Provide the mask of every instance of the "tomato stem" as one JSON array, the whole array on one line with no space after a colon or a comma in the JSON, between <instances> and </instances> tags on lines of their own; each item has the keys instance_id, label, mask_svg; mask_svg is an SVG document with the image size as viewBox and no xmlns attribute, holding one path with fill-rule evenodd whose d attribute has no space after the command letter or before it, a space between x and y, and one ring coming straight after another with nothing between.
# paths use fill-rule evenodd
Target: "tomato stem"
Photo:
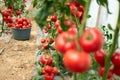
<instances>
[{"instance_id":1,"label":"tomato stem","mask_svg":"<svg viewBox=\"0 0 120 80\"><path fill-rule=\"evenodd\" d=\"M85 11L82 22L82 29L83 31L86 27L86 23L89 10L89 5L90 7L91 0L86 0Z\"/></svg>"},{"instance_id":2,"label":"tomato stem","mask_svg":"<svg viewBox=\"0 0 120 80\"><path fill-rule=\"evenodd\" d=\"M114 35L113 42L109 50L108 54L106 54L105 63L105 68L104 75L102 79L102 80L106 80L108 73L108 72L110 68L110 61L113 54L116 49L117 41L118 43L119 31L119 21L118 19L118 23L115 30ZM120 11L119 9L119 13L120 15ZM120 17L120 16L118 17L119 19ZM120 5L120 4L119 3L119 5Z\"/></svg>"},{"instance_id":3,"label":"tomato stem","mask_svg":"<svg viewBox=\"0 0 120 80\"><path fill-rule=\"evenodd\" d=\"M62 80L66 80L64 78L64 74L60 71L59 62L59 53L56 52L56 62L55 60L56 64L55 65L59 71L60 75L62 79Z\"/></svg>"},{"instance_id":4,"label":"tomato stem","mask_svg":"<svg viewBox=\"0 0 120 80\"><path fill-rule=\"evenodd\" d=\"M75 73L73 73L73 80L77 80L77 74Z\"/></svg>"}]
</instances>

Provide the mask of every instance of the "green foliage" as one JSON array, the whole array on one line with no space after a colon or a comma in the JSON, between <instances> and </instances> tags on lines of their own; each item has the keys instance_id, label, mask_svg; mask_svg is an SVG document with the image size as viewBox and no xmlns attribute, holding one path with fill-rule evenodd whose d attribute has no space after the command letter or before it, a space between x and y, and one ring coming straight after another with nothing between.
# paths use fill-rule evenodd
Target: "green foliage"
<instances>
[{"instance_id":1,"label":"green foliage","mask_svg":"<svg viewBox=\"0 0 120 80\"><path fill-rule=\"evenodd\" d=\"M38 0L34 0L33 3L33 7L37 6L38 2Z\"/></svg>"},{"instance_id":2,"label":"green foliage","mask_svg":"<svg viewBox=\"0 0 120 80\"><path fill-rule=\"evenodd\" d=\"M24 0L4 0L5 5L7 8L11 8L15 9L13 8L18 9L23 9L24 5L22 4L24 4Z\"/></svg>"},{"instance_id":3,"label":"green foliage","mask_svg":"<svg viewBox=\"0 0 120 80\"><path fill-rule=\"evenodd\" d=\"M108 4L108 0L97 0L97 2L98 4L106 7L109 14L111 14L111 12L110 12L108 7L109 5Z\"/></svg>"},{"instance_id":4,"label":"green foliage","mask_svg":"<svg viewBox=\"0 0 120 80\"><path fill-rule=\"evenodd\" d=\"M107 25L109 26L102 26L101 29L103 33L104 37L104 41L105 39L104 43L105 41L103 49L108 50L109 50L110 46L111 47L113 36L112 32L114 31L110 24Z\"/></svg>"},{"instance_id":5,"label":"green foliage","mask_svg":"<svg viewBox=\"0 0 120 80\"><path fill-rule=\"evenodd\" d=\"M119 2L120 4L120 0L118 0Z\"/></svg>"},{"instance_id":6,"label":"green foliage","mask_svg":"<svg viewBox=\"0 0 120 80\"><path fill-rule=\"evenodd\" d=\"M43 76L35 75L34 77L33 75L33 80L44 80Z\"/></svg>"}]
</instances>

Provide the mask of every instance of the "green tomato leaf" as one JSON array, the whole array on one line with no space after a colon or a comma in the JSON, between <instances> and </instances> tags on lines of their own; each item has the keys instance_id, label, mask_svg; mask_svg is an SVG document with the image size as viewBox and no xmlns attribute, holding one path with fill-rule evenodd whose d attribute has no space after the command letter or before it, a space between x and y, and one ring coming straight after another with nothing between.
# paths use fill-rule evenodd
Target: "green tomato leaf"
<instances>
[{"instance_id":1,"label":"green tomato leaf","mask_svg":"<svg viewBox=\"0 0 120 80\"><path fill-rule=\"evenodd\" d=\"M112 38L112 34L110 34L109 37L110 41Z\"/></svg>"},{"instance_id":2,"label":"green tomato leaf","mask_svg":"<svg viewBox=\"0 0 120 80\"><path fill-rule=\"evenodd\" d=\"M108 4L108 0L97 0L97 2L98 4L106 7L107 9L107 11L110 15L111 13L109 10Z\"/></svg>"},{"instance_id":3,"label":"green tomato leaf","mask_svg":"<svg viewBox=\"0 0 120 80\"><path fill-rule=\"evenodd\" d=\"M91 18L91 15L88 15L87 18Z\"/></svg>"},{"instance_id":4,"label":"green tomato leaf","mask_svg":"<svg viewBox=\"0 0 120 80\"><path fill-rule=\"evenodd\" d=\"M120 0L118 0L119 2L120 4Z\"/></svg>"},{"instance_id":5,"label":"green tomato leaf","mask_svg":"<svg viewBox=\"0 0 120 80\"><path fill-rule=\"evenodd\" d=\"M65 19L64 18L63 16L60 21L61 21L61 27L63 31L67 31L69 27L64 24Z\"/></svg>"},{"instance_id":6,"label":"green tomato leaf","mask_svg":"<svg viewBox=\"0 0 120 80\"><path fill-rule=\"evenodd\" d=\"M33 7L36 7L37 3L38 5L38 0L34 0L33 3Z\"/></svg>"},{"instance_id":7,"label":"green tomato leaf","mask_svg":"<svg viewBox=\"0 0 120 80\"><path fill-rule=\"evenodd\" d=\"M108 26L109 30L112 30L113 32L113 29L111 25L109 23Z\"/></svg>"},{"instance_id":8,"label":"green tomato leaf","mask_svg":"<svg viewBox=\"0 0 120 80\"><path fill-rule=\"evenodd\" d=\"M37 65L37 71L40 76L42 73L42 67L39 65Z\"/></svg>"},{"instance_id":9,"label":"green tomato leaf","mask_svg":"<svg viewBox=\"0 0 120 80\"><path fill-rule=\"evenodd\" d=\"M35 75L34 77L33 75L33 80L44 80L43 76Z\"/></svg>"}]
</instances>

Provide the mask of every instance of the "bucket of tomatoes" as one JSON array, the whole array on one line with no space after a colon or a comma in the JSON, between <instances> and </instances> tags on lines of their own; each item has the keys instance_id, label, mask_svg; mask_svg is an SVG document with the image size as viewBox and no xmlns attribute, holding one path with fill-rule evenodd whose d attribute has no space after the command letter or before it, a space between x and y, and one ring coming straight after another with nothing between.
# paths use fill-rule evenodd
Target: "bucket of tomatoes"
<instances>
[{"instance_id":1,"label":"bucket of tomatoes","mask_svg":"<svg viewBox=\"0 0 120 80\"><path fill-rule=\"evenodd\" d=\"M19 40L29 40L30 36L31 28L31 22L26 18L18 18L14 21L16 22L13 24L12 30L14 38L14 39Z\"/></svg>"}]
</instances>

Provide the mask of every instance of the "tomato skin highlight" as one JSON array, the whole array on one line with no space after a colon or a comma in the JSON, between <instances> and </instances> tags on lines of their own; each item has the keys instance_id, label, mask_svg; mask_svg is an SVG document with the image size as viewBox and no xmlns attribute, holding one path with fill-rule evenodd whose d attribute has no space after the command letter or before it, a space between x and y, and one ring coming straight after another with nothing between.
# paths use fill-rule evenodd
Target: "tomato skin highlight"
<instances>
[{"instance_id":1,"label":"tomato skin highlight","mask_svg":"<svg viewBox=\"0 0 120 80\"><path fill-rule=\"evenodd\" d=\"M111 60L114 65L115 66L120 67L120 52L115 52L114 55L113 55Z\"/></svg>"},{"instance_id":2,"label":"tomato skin highlight","mask_svg":"<svg viewBox=\"0 0 120 80\"><path fill-rule=\"evenodd\" d=\"M77 73L82 73L86 71L90 68L91 62L91 58L89 54L85 52L81 52L74 50L70 49L72 50L67 51L64 55L63 60L63 62L66 68L72 72Z\"/></svg>"},{"instance_id":3,"label":"tomato skin highlight","mask_svg":"<svg viewBox=\"0 0 120 80\"><path fill-rule=\"evenodd\" d=\"M98 63L102 66L104 66L105 62L105 52L102 48L101 50L99 50L94 53L94 57L97 63Z\"/></svg>"},{"instance_id":4,"label":"tomato skin highlight","mask_svg":"<svg viewBox=\"0 0 120 80\"><path fill-rule=\"evenodd\" d=\"M79 43L82 49L85 51L91 53L89 52L94 52L100 49L101 49L101 48L103 45L103 41L104 41L102 33L96 28L90 28L86 29L80 37L79 39Z\"/></svg>"},{"instance_id":5,"label":"tomato skin highlight","mask_svg":"<svg viewBox=\"0 0 120 80\"><path fill-rule=\"evenodd\" d=\"M75 38L75 34L72 34L71 32L71 34L67 32L62 32L64 33L59 34L56 39L55 42L55 48L62 54L66 54L64 53L70 49L76 49L76 46L74 38ZM67 41L67 39L70 39L70 41Z\"/></svg>"}]
</instances>

